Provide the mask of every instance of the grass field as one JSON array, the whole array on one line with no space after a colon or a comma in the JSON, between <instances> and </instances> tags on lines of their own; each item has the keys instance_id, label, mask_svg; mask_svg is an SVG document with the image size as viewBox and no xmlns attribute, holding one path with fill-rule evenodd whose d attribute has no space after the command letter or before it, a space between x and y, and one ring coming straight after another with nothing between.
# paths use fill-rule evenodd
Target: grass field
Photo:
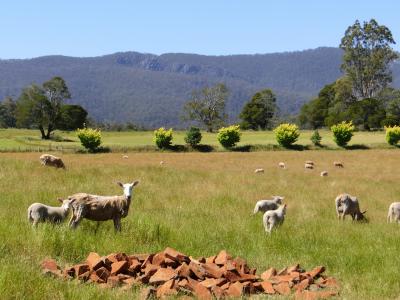
<instances>
[{"instance_id":1,"label":"grass field","mask_svg":"<svg viewBox=\"0 0 400 300\"><path fill-rule=\"evenodd\" d=\"M56 141L52 140L48 141L40 140L39 130L4 129L0 129L0 152L7 152L36 151L53 151L74 152L81 148L79 141L74 132L64 132L56 131L55 134L61 141ZM110 148L112 152L145 151L156 151L153 141L153 131L128 131L126 132L102 132L103 145ZM350 148L367 148L378 149L393 148L386 143L385 138L385 134L382 130L381 132L356 132L353 138L349 144ZM261 150L268 149L278 149L273 131L260 132L246 131L242 135L241 141L238 146L252 145ZM202 144L211 145L215 151L220 151L224 150L217 141L216 134L211 134L203 131ZM321 130L323 149L339 149L333 141L331 132L325 130ZM313 131L301 131L300 138L296 144L313 149L321 149L313 147L310 138ZM173 144L184 145L185 131L176 131L174 134Z\"/></svg>"},{"instance_id":2,"label":"grass field","mask_svg":"<svg viewBox=\"0 0 400 300\"><path fill-rule=\"evenodd\" d=\"M0 299L129 299L137 297L137 291L104 290L95 286L62 281L42 276L39 264L45 257L53 257L62 264L82 262L91 250L103 255L118 251L129 253L155 252L170 246L195 257L212 255L224 248L233 255L246 258L249 264L263 270L270 266L278 268L299 263L307 269L319 265L327 266L326 274L336 277L342 285L340 299L395 299L400 293L399 269L400 261L400 233L398 225L385 223L389 203L399 200L400 189L399 156L397 150L341 151L323 151L279 151L243 153L220 152L212 153L130 153L128 159L122 159L120 154L99 154L93 155L63 154L68 171L42 167L38 160L38 153L6 153L0 154L0 263ZM103 223L95 235L95 223L84 220L76 231L69 230L65 224L58 226L42 224L34 230L27 222L26 209L32 203L37 201L57 206L56 199L79 191L101 194L122 194L115 182L119 180L127 182L135 179L142 180L136 190L129 215L122 222L122 233L115 234L111 222ZM255 201L275 194L283 195L288 206L286 220L282 227L269 237L263 232L262 215L251 216ZM344 191L359 197L361 209L368 209L369 224L355 224L348 220L340 224L335 215L334 198ZM310 159L317 163L316 170L304 170L304 161ZM345 169L333 169L333 160L343 160ZM279 161L285 161L288 168L284 171L276 166ZM255 168L264 168L266 173L257 175L253 172ZM319 176L320 170L329 170L329 176L324 178ZM163 166L158 165L161 160L167 163Z\"/></svg>"}]
</instances>

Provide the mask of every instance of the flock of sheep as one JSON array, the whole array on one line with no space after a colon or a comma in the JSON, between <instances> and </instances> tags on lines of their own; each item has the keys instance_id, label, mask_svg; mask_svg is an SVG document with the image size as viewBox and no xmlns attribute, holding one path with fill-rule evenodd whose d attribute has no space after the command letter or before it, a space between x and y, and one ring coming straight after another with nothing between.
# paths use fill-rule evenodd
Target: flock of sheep
<instances>
[{"instance_id":1,"label":"flock of sheep","mask_svg":"<svg viewBox=\"0 0 400 300\"><path fill-rule=\"evenodd\" d=\"M95 221L100 221L113 220L115 231L121 231L121 219L128 215L129 209L133 194L133 188L139 184L139 180L124 184L119 182L117 183L123 190L123 195L119 196L102 196L85 193L78 193L67 197L67 199L57 199L63 204L59 207L48 206L40 203L33 203L28 209L28 219L35 227L38 222L45 221L56 223L62 222L67 217L69 210L72 210L72 215L68 225L72 228L76 228L81 220L84 218ZM279 196L273 196L273 198L268 200L259 200L256 204L253 213L263 212L263 223L266 233L271 233L272 229L284 222L287 204L281 204L285 197ZM365 212L361 212L358 199L348 194L340 194L335 199L335 206L337 215L340 220L344 220L346 215L350 215L354 221L366 221ZM65 169L65 166L61 159L52 155L45 154L40 157L41 164ZM400 222L400 202L394 202L389 207L387 222ZM311 161L305 161L305 169L314 169L315 164ZM343 168L343 163L339 162L334 162L334 167ZM284 170L286 167L285 163L281 162L277 165ZM254 173L264 173L264 169L256 169ZM322 171L320 176L328 176L328 171ZM165 164L162 161L160 165Z\"/></svg>"}]
</instances>

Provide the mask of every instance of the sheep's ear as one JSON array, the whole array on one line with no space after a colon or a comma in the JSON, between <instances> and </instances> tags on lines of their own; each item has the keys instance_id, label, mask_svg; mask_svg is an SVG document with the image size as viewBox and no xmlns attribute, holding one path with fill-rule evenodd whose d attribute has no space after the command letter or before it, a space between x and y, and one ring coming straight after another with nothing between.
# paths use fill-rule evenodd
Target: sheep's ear
<instances>
[{"instance_id":1,"label":"sheep's ear","mask_svg":"<svg viewBox=\"0 0 400 300\"><path fill-rule=\"evenodd\" d=\"M62 198L58 198L57 200L62 203L63 203L63 199Z\"/></svg>"},{"instance_id":2,"label":"sheep's ear","mask_svg":"<svg viewBox=\"0 0 400 300\"><path fill-rule=\"evenodd\" d=\"M76 200L76 198L75 198L71 200L70 199L69 204L70 204L74 203Z\"/></svg>"},{"instance_id":3,"label":"sheep's ear","mask_svg":"<svg viewBox=\"0 0 400 300\"><path fill-rule=\"evenodd\" d=\"M140 182L141 181L137 180L133 182L132 181L132 185L133 187L138 185Z\"/></svg>"},{"instance_id":4,"label":"sheep's ear","mask_svg":"<svg viewBox=\"0 0 400 300\"><path fill-rule=\"evenodd\" d=\"M117 184L121 187L123 187L123 184L122 183L118 181Z\"/></svg>"}]
</instances>

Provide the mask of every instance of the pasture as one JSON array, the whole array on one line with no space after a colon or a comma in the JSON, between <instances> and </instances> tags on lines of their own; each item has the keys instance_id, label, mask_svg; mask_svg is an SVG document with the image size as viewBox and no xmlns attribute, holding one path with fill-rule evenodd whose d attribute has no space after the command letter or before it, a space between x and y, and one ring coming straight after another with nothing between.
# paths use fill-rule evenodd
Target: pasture
<instances>
[{"instance_id":1,"label":"pasture","mask_svg":"<svg viewBox=\"0 0 400 300\"><path fill-rule=\"evenodd\" d=\"M110 298L127 299L137 296L138 291L105 290L93 285L62 281L42 276L39 263L46 257L54 258L62 264L82 262L91 250L103 255L114 252L141 253L160 251L169 246L194 257L214 255L224 248L233 255L246 258L249 264L263 270L271 266L278 268L299 263L307 269L321 264L327 267L326 274L337 278L341 284L341 299L393 299L400 294L399 268L400 262L400 225L385 223L389 203L400 200L399 154L397 150L339 151L283 151L240 153L236 152L196 153L130 153L128 159L122 159L120 153L88 155L67 153L62 155L68 171L42 167L38 161L39 153L0 153L0 188L2 192L0 204L0 294L2 299L18 298L31 299L101 299ZM41 224L35 230L28 224L26 213L27 207L34 201L56 206L58 197L65 197L76 192L87 192L99 194L123 194L116 181L128 182L137 179L141 181L135 192L128 216L122 220L122 232L115 234L112 222L103 223L95 234L96 223L84 219L75 231L70 230L65 223L60 226ZM288 206L285 224L270 236L265 235L261 215L252 216L255 201L272 195L283 195ZM334 198L343 191L358 196L362 210L367 209L369 224L355 224L348 219L342 223L337 220L334 205ZM317 167L313 170L304 170L304 160L313 160ZM337 160L344 162L344 169L335 169L331 163ZM288 169L279 169L277 163L284 160ZM254 174L255 168L265 168L265 174ZM328 178L318 176L323 169L329 172ZM158 165L161 160L167 162L162 166Z\"/></svg>"}]
</instances>

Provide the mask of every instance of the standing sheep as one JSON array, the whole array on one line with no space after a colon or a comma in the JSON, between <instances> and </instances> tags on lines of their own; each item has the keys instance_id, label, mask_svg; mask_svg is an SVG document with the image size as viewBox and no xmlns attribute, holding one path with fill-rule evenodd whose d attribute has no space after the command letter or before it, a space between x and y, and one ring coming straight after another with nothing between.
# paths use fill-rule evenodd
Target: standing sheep
<instances>
[{"instance_id":1,"label":"standing sheep","mask_svg":"<svg viewBox=\"0 0 400 300\"><path fill-rule=\"evenodd\" d=\"M282 203L282 201L284 198L285 197L277 196L273 196L273 199L269 200L261 200L257 201L257 202L254 209L253 214L260 212L264 213L269 210L274 210L278 208Z\"/></svg>"},{"instance_id":2,"label":"standing sheep","mask_svg":"<svg viewBox=\"0 0 400 300\"><path fill-rule=\"evenodd\" d=\"M306 164L314 166L315 165L313 161L309 160L305 161L305 165Z\"/></svg>"},{"instance_id":3,"label":"standing sheep","mask_svg":"<svg viewBox=\"0 0 400 300\"><path fill-rule=\"evenodd\" d=\"M72 206L73 212L69 225L72 228L76 228L81 220L84 218L95 221L102 221L113 220L115 231L121 231L121 218L125 218L128 214L131 201L133 188L139 184L139 181L133 181L135 182L123 184L119 182L118 183L123 189L123 196L101 196L83 193L79 193L68 197L70 199L75 201Z\"/></svg>"},{"instance_id":4,"label":"standing sheep","mask_svg":"<svg viewBox=\"0 0 400 300\"><path fill-rule=\"evenodd\" d=\"M339 219L344 220L346 214L347 215L351 215L351 216L353 220L362 221L367 221L367 220L364 215L366 211L362 212L360 211L358 199L355 197L348 194L341 194L336 197L335 202L336 209L337 215Z\"/></svg>"},{"instance_id":5,"label":"standing sheep","mask_svg":"<svg viewBox=\"0 0 400 300\"><path fill-rule=\"evenodd\" d=\"M61 207L54 207L39 203L35 203L29 206L28 211L28 220L35 226L40 222L48 221L54 223L60 223L65 219L68 214L70 208L74 201L67 199L65 200L61 199L57 199L62 203Z\"/></svg>"},{"instance_id":6,"label":"standing sheep","mask_svg":"<svg viewBox=\"0 0 400 300\"><path fill-rule=\"evenodd\" d=\"M312 164L310 164L306 163L305 165L305 169L314 169L314 165Z\"/></svg>"},{"instance_id":7,"label":"standing sheep","mask_svg":"<svg viewBox=\"0 0 400 300\"><path fill-rule=\"evenodd\" d=\"M264 173L264 169L260 168L259 169L255 169L254 173L257 173L255 174L260 173Z\"/></svg>"},{"instance_id":8,"label":"standing sheep","mask_svg":"<svg viewBox=\"0 0 400 300\"><path fill-rule=\"evenodd\" d=\"M387 222L391 222L390 223L394 221L398 223L400 223L400 202L393 202L389 207L387 218Z\"/></svg>"},{"instance_id":9,"label":"standing sheep","mask_svg":"<svg viewBox=\"0 0 400 300\"><path fill-rule=\"evenodd\" d=\"M286 167L285 163L283 162L279 162L278 166L283 169L287 168Z\"/></svg>"},{"instance_id":10,"label":"standing sheep","mask_svg":"<svg viewBox=\"0 0 400 300\"><path fill-rule=\"evenodd\" d=\"M61 158L48 154L44 154L40 156L40 160L43 166L50 166L58 168L62 168L65 169L65 166Z\"/></svg>"},{"instance_id":11,"label":"standing sheep","mask_svg":"<svg viewBox=\"0 0 400 300\"><path fill-rule=\"evenodd\" d=\"M286 204L284 204L280 206L275 210L270 210L265 212L263 216L263 223L266 233L271 233L272 230L275 226L280 225L284 222L285 215L286 211Z\"/></svg>"},{"instance_id":12,"label":"standing sheep","mask_svg":"<svg viewBox=\"0 0 400 300\"><path fill-rule=\"evenodd\" d=\"M321 178L322 177L328 176L328 172L326 171L322 171L320 174Z\"/></svg>"},{"instance_id":13,"label":"standing sheep","mask_svg":"<svg viewBox=\"0 0 400 300\"><path fill-rule=\"evenodd\" d=\"M336 161L333 163L335 167L343 168L344 167L342 162Z\"/></svg>"}]
</instances>

